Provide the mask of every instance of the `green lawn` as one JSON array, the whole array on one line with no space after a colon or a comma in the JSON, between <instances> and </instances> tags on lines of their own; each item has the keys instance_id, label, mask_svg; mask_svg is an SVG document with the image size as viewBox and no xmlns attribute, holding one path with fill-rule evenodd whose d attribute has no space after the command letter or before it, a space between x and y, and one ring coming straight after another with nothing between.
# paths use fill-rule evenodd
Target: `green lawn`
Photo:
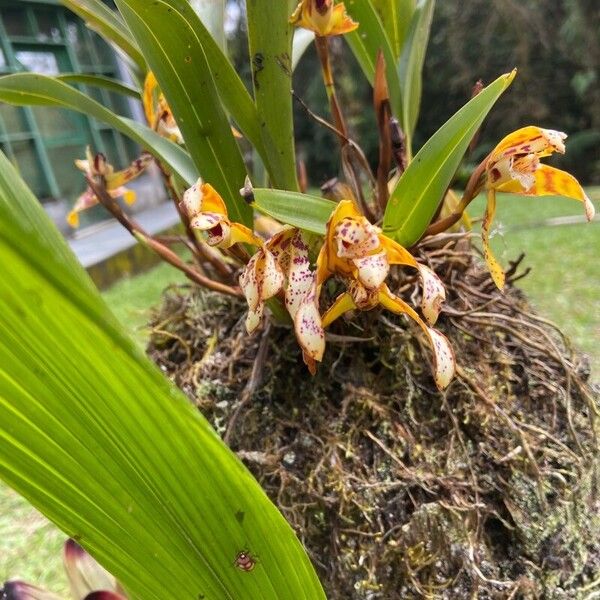
<instances>
[{"instance_id":1,"label":"green lawn","mask_svg":"<svg viewBox=\"0 0 600 600\"><path fill-rule=\"evenodd\" d=\"M591 355L596 382L600 379L600 271L594 262L594 256L600 256L600 223L553 226L544 223L549 219L570 215L583 215L582 205L569 200L549 198L542 199L508 196L500 198L493 244L499 258L505 266L523 250L527 254L524 266L532 267L532 273L520 282L542 314L560 324L578 346ZM17 577L39 583L66 595L66 584L60 561L60 547L64 536L6 487L0 486L0 580ZM148 333L144 330L149 308L159 301L162 290L170 284L184 281L184 277L164 263L146 273L120 282L103 295L117 316L142 345ZM473 219L483 215L484 203L479 198L468 211ZM590 191L596 205L600 207L600 187Z\"/></svg>"}]
</instances>

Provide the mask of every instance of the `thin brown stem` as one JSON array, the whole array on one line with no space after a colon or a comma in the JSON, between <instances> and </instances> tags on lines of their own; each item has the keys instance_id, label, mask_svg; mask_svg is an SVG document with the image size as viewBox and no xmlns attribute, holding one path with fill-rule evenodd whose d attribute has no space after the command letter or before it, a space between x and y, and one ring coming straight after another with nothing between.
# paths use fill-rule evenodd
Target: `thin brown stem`
<instances>
[{"instance_id":1,"label":"thin brown stem","mask_svg":"<svg viewBox=\"0 0 600 600\"><path fill-rule=\"evenodd\" d=\"M243 296L240 288L230 286L210 279L187 264L175 253L169 248L152 237L135 221L125 214L119 205L108 193L103 185L98 183L94 178L87 176L87 181L91 189L100 202L111 214L134 238L143 243L151 249L165 261L184 273L187 278L201 286L225 294L236 297Z\"/></svg>"}]
</instances>

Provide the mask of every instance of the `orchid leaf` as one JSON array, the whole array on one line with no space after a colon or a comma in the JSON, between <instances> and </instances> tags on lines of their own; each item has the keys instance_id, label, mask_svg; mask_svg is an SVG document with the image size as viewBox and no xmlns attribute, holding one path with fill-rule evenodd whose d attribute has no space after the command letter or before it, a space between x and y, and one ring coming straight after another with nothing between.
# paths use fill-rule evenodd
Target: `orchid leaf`
<instances>
[{"instance_id":1,"label":"orchid leaf","mask_svg":"<svg viewBox=\"0 0 600 600\"><path fill-rule=\"evenodd\" d=\"M416 0L371 0L371 1L379 16L390 41L395 58L399 59L403 49L405 42L407 31L415 10Z\"/></svg>"},{"instance_id":2,"label":"orchid leaf","mask_svg":"<svg viewBox=\"0 0 600 600\"><path fill-rule=\"evenodd\" d=\"M59 0L62 4L83 19L88 27L95 31L107 41L121 50L123 54L131 60L137 70L137 78L141 81L147 70L146 60L134 40L129 30L118 13L111 9L101 0Z\"/></svg>"},{"instance_id":3,"label":"orchid leaf","mask_svg":"<svg viewBox=\"0 0 600 600\"><path fill-rule=\"evenodd\" d=\"M185 140L186 146L195 165L203 179L213 185L226 202L230 219L249 225L251 218L250 211L238 194L246 175L244 162L217 92L207 57L193 25L198 25L199 19L186 2L187 14L179 10L181 0L116 0L116 4L142 50L166 97ZM190 19L189 13L194 14L194 20Z\"/></svg>"},{"instance_id":4,"label":"orchid leaf","mask_svg":"<svg viewBox=\"0 0 600 600\"><path fill-rule=\"evenodd\" d=\"M199 412L127 338L54 226L4 155L0 155L0 259L4 269L0 284L0 477L73 538L122 583L129 597L147 600L234 600L321 599L325 597L311 564L289 525L268 499L254 478L217 436ZM244 550L254 562L250 571L236 567L236 557Z\"/></svg>"},{"instance_id":5,"label":"orchid leaf","mask_svg":"<svg viewBox=\"0 0 600 600\"><path fill-rule=\"evenodd\" d=\"M402 95L394 51L383 24L371 0L346 0L345 4L349 15L360 24L358 29L343 36L348 42L369 83L374 84L378 52L382 51L386 65L386 77L389 88L392 111L400 119L402 115Z\"/></svg>"},{"instance_id":6,"label":"orchid leaf","mask_svg":"<svg viewBox=\"0 0 600 600\"><path fill-rule=\"evenodd\" d=\"M261 126L264 132L264 142L268 148L276 149L277 169L279 175L277 185L285 189L298 190L295 153L291 86L292 64L292 47L293 29L289 22L294 2L287 0L250 0L246 3L247 13L249 50L252 67L255 102L261 118Z\"/></svg>"},{"instance_id":7,"label":"orchid leaf","mask_svg":"<svg viewBox=\"0 0 600 600\"><path fill-rule=\"evenodd\" d=\"M488 113L501 95L509 87L517 71L501 76L470 101L446 122L428 141L418 153L400 178L390 197L384 217L383 225L384 233L404 246L409 247L416 243L426 230L446 192L473 137Z\"/></svg>"},{"instance_id":8,"label":"orchid leaf","mask_svg":"<svg viewBox=\"0 0 600 600\"><path fill-rule=\"evenodd\" d=\"M317 234L325 235L326 224L336 206L335 202L316 196L282 190L264 189L253 189L254 199L253 206L259 211L283 223Z\"/></svg>"},{"instance_id":9,"label":"orchid leaf","mask_svg":"<svg viewBox=\"0 0 600 600\"><path fill-rule=\"evenodd\" d=\"M406 42L399 65L399 69L402 93L402 117L401 122L403 122L409 161L412 157L412 139L419 113L422 91L422 74L435 4L435 0L422 0L416 9L410 25Z\"/></svg>"},{"instance_id":10,"label":"orchid leaf","mask_svg":"<svg viewBox=\"0 0 600 600\"><path fill-rule=\"evenodd\" d=\"M135 141L159 159L187 184L192 185L197 180L198 174L188 154L181 148L140 123L116 114L85 94L57 78L33 73L19 73L0 77L0 100L15 105L38 105L60 107L84 113L110 125Z\"/></svg>"},{"instance_id":11,"label":"orchid leaf","mask_svg":"<svg viewBox=\"0 0 600 600\"><path fill-rule=\"evenodd\" d=\"M62 73L56 76L57 80L72 84L81 84L90 86L103 88L113 92L134 98L139 99L141 94L140 89L129 86L118 80L110 77L99 75L92 75L76 73Z\"/></svg>"}]
</instances>

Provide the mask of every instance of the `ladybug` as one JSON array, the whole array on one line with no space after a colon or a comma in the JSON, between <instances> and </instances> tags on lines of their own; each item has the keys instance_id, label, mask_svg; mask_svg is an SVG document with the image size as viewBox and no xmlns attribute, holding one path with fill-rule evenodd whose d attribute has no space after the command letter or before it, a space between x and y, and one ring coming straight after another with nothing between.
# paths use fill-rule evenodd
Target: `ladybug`
<instances>
[{"instance_id":1,"label":"ladybug","mask_svg":"<svg viewBox=\"0 0 600 600\"><path fill-rule=\"evenodd\" d=\"M234 565L241 570L247 572L253 570L256 564L256 560L250 555L248 551L240 551L236 557Z\"/></svg>"}]
</instances>

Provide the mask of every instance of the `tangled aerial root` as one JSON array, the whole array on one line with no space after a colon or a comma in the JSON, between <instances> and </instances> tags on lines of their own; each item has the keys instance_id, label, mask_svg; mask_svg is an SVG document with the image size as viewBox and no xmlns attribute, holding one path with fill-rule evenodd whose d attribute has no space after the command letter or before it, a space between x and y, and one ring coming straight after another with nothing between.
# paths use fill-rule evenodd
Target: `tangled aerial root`
<instances>
[{"instance_id":1,"label":"tangled aerial root","mask_svg":"<svg viewBox=\"0 0 600 600\"><path fill-rule=\"evenodd\" d=\"M325 359L314 379L307 375L291 330L272 324L249 339L244 330L245 308L236 300L187 289L170 292L154 320L150 355L175 380L244 460L305 543L331 599L492 598L582 599L595 597L600 588L600 516L597 483L599 461L595 427L599 397L586 382L590 369L555 326L532 312L524 296L511 284L500 294L473 255L467 238L444 234L420 246L421 257L445 280L450 295L437 327L452 340L459 366L458 376L444 394L436 391L430 374L428 348L420 333L402 318L374 310L333 326ZM408 299L418 300L414 279L394 287ZM508 273L509 282L518 278L516 262Z\"/></svg>"}]
</instances>

